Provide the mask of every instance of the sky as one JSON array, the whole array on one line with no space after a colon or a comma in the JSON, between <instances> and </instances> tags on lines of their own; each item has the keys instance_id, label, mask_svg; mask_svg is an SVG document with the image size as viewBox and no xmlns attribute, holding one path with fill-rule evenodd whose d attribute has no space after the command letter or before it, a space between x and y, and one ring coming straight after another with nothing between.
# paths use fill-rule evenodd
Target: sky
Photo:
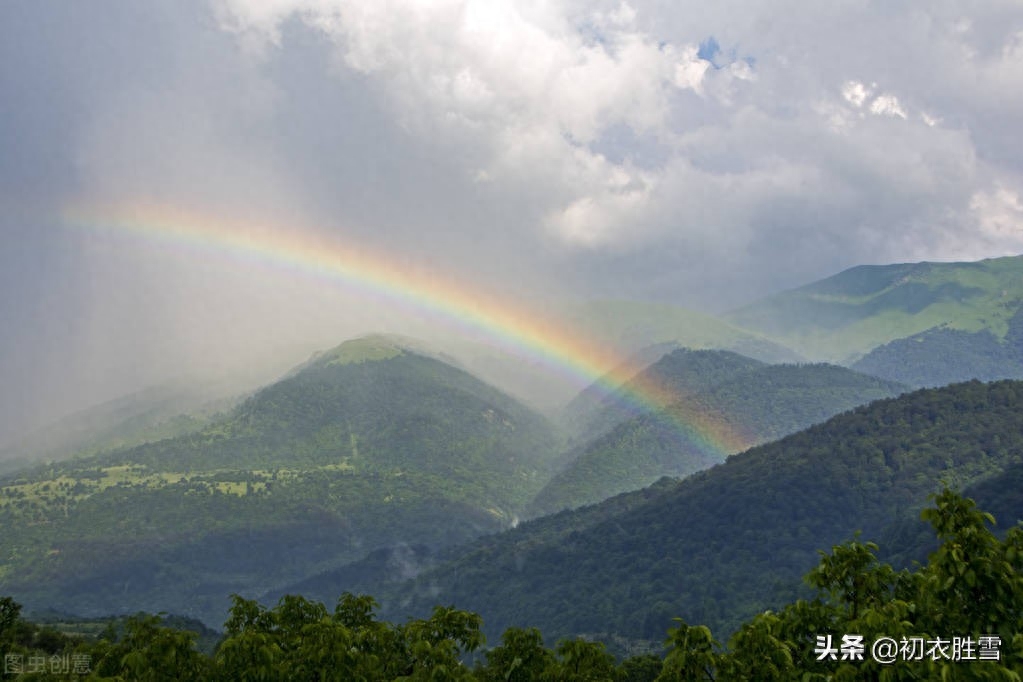
<instances>
[{"instance_id":1,"label":"sky","mask_svg":"<svg viewBox=\"0 0 1023 682\"><path fill-rule=\"evenodd\" d=\"M188 0L169 2L12 0L0 7L0 444L63 413L169 378L253 369L267 376L349 336L378 329L421 333L445 322L339 284L192 245L102 228L103 218L130 209L145 215L190 215L194 225L250 225L366 249L383 259L530 307L583 298L653 300L716 313L863 263L975 259L1023 253L1023 6L1018 2L777 2L421 0ZM67 216L94 215L88 225Z\"/></svg>"}]
</instances>

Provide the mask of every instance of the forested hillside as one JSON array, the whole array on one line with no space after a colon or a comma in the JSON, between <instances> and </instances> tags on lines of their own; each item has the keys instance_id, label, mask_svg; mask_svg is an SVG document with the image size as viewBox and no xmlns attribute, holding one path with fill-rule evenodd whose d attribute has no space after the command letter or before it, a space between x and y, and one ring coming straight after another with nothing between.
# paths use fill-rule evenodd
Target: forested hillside
<instances>
[{"instance_id":1,"label":"forested hillside","mask_svg":"<svg viewBox=\"0 0 1023 682\"><path fill-rule=\"evenodd\" d=\"M649 347L635 358L649 357L650 361L640 374L621 386L609 391L605 382L598 382L583 391L564 408L561 420L575 440L585 443L606 434L626 420L650 412L650 406L635 402L634 395L643 393L644 386L656 386L663 395L683 398L702 393L745 371L765 366L764 362L729 351L680 348L666 345Z\"/></svg>"},{"instance_id":2,"label":"forested hillside","mask_svg":"<svg viewBox=\"0 0 1023 682\"><path fill-rule=\"evenodd\" d=\"M491 634L510 626L535 625L554 638L572 633L619 635L632 640L658 640L675 615L727 634L757 611L784 603L800 593L799 577L817 562L817 550L850 539L858 532L883 544L898 519L915 519L926 496L946 483L962 487L995 475L1023 460L1023 383L1006 381L990 384L975 382L913 393L872 404L835 417L825 423L733 457L710 470L693 475L641 505L574 532L553 531L545 518L522 526L470 548L459 558L424 575L388 605L393 609L409 600L420 610L435 602L454 603L481 613ZM558 515L560 528L570 528L575 514L593 514L585 509Z\"/></svg>"},{"instance_id":3,"label":"forested hillside","mask_svg":"<svg viewBox=\"0 0 1023 682\"><path fill-rule=\"evenodd\" d=\"M917 387L937 386L975 378L984 381L1006 378L1023 378L1023 306L1009 319L1005 337L999 338L989 329L971 332L942 326L902 339L897 339L876 348L852 365L856 369L873 375L886 377Z\"/></svg>"},{"instance_id":4,"label":"forested hillside","mask_svg":"<svg viewBox=\"0 0 1023 682\"><path fill-rule=\"evenodd\" d=\"M571 463L539 493L530 510L535 515L595 503L612 495L646 486L663 476L684 476L710 467L739 450L782 437L864 403L901 394L906 387L833 365L767 365L729 352L675 350L647 369L645 381L655 381L679 398L664 410L623 419L631 404L610 396L603 409L590 416L590 424L618 423L612 430L573 451Z\"/></svg>"},{"instance_id":5,"label":"forested hillside","mask_svg":"<svg viewBox=\"0 0 1023 682\"><path fill-rule=\"evenodd\" d=\"M62 609L87 615L137 609L172 610L216 623L223 618L231 591L258 593L364 557L374 549L409 542L435 546L457 543L510 524L551 473L558 444L545 419L460 370L409 351L387 339L372 337L343 344L249 398L226 416L193 434L49 466L0 480L0 591L16 594L29 606L60 604Z\"/></svg>"}]
</instances>

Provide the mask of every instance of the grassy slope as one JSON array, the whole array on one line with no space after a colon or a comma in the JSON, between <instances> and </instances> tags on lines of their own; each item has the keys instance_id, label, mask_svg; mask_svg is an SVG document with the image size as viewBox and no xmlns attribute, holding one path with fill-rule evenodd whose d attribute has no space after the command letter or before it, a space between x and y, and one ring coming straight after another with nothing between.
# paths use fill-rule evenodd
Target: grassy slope
<instances>
[{"instance_id":1,"label":"grassy slope","mask_svg":"<svg viewBox=\"0 0 1023 682\"><path fill-rule=\"evenodd\" d=\"M989 330L996 339L1004 339L1010 319L1023 302L1023 255L968 263L925 263L855 267L831 277L791 291L772 296L730 313L724 318L729 322L776 339L808 357L839 362L854 361L879 345L939 327L969 332Z\"/></svg>"}]
</instances>

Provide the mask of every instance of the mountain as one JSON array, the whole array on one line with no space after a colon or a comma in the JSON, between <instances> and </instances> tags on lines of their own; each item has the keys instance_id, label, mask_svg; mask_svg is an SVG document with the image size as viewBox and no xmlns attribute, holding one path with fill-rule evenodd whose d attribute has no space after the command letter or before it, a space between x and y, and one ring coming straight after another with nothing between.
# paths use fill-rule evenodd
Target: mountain
<instances>
[{"instance_id":1,"label":"mountain","mask_svg":"<svg viewBox=\"0 0 1023 682\"><path fill-rule=\"evenodd\" d=\"M530 516L594 503L612 495L646 486L664 476L685 476L723 461L725 457L747 448L792 433L864 403L901 394L907 387L833 365L767 365L729 352L675 350L644 371L642 383L654 383L678 397L676 402L662 411L627 418L628 404L608 401L603 410L590 415L591 430L600 436L574 450L571 463L542 489L530 507ZM615 424L610 430L602 429L603 424Z\"/></svg>"},{"instance_id":2,"label":"mountain","mask_svg":"<svg viewBox=\"0 0 1023 682\"><path fill-rule=\"evenodd\" d=\"M320 355L195 433L39 468L0 479L0 593L14 594L31 609L52 606L85 615L138 610L166 610L221 623L232 592L257 594L360 559L375 550L404 543L442 547L508 526L551 474L552 455L559 447L548 423L523 405L461 370L407 349L390 338L367 336Z\"/></svg>"},{"instance_id":3,"label":"mountain","mask_svg":"<svg viewBox=\"0 0 1023 682\"><path fill-rule=\"evenodd\" d=\"M794 362L802 359L799 355L758 334L735 327L715 317L669 304L618 300L591 300L585 302L544 304L536 303L534 311L556 328L571 331L571 335L586 339L589 345L633 360L629 367L642 366L653 362L666 352L679 347L725 349L770 362ZM546 358L509 350L482 337L437 335L430 338L432 348L425 348L420 342L412 345L416 351L454 364L515 397L545 414L555 414L579 392L579 385L569 377L552 373ZM438 354L435 348L443 348L443 354Z\"/></svg>"},{"instance_id":4,"label":"mountain","mask_svg":"<svg viewBox=\"0 0 1023 682\"><path fill-rule=\"evenodd\" d=\"M819 562L818 550L846 541L862 530L862 537L889 548L901 521L916 518L928 495L947 482L963 488L998 475L1023 461L1023 382L1006 381L990 384L974 382L920 391L861 407L808 429L735 456L709 470L697 473L620 512L602 516L597 510L615 501L539 519L468 546L460 556L424 574L386 602L392 614L421 611L437 603L453 603L481 614L490 634L511 626L537 626L550 639L585 634L660 642L673 617L709 625L720 637L752 615L801 595L800 577Z\"/></svg>"},{"instance_id":5,"label":"mountain","mask_svg":"<svg viewBox=\"0 0 1023 682\"><path fill-rule=\"evenodd\" d=\"M646 412L647 408L638 405L630 397L643 392L645 386L656 386L661 393L681 398L696 395L744 371L765 366L763 362L729 351L687 349L678 347L675 343L666 343L646 348L634 354L626 367L647 366L630 381L610 391L605 387L610 383L605 379L600 380L578 394L562 411L560 421L576 441L591 441L609 432L618 424Z\"/></svg>"},{"instance_id":6,"label":"mountain","mask_svg":"<svg viewBox=\"0 0 1023 682\"><path fill-rule=\"evenodd\" d=\"M943 327L935 328L901 339L897 339L874 349L851 366L855 369L878 376L882 376L920 387L938 386L948 383L973 379L988 381L1004 378L1023 379L1023 307L1019 307L1009 320L1005 335L1000 340L989 328L973 332Z\"/></svg>"},{"instance_id":7,"label":"mountain","mask_svg":"<svg viewBox=\"0 0 1023 682\"><path fill-rule=\"evenodd\" d=\"M898 366L897 352L920 355L923 346L933 364L952 367L948 377L971 376L977 359L971 351L969 341L981 338L986 345L1004 345L1011 321L1023 305L1023 255L963 263L921 263L855 267L797 289L768 297L726 315L724 319L734 325L773 338L809 358L849 364L896 340L908 340L887 351L885 363L890 367ZM948 383L941 380L936 370L924 383ZM977 364L977 376L983 376L986 361ZM1022 360L1015 349L1009 354L1017 365ZM941 356L941 352L954 352L951 358ZM951 342L944 332L954 332ZM885 373L886 377L898 379L896 374Z\"/></svg>"}]
</instances>

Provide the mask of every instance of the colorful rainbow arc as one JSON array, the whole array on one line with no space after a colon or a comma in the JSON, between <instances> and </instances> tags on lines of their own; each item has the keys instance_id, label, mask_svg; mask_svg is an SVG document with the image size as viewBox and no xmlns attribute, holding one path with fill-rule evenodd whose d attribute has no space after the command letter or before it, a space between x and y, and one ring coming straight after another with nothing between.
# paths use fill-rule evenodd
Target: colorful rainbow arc
<instances>
[{"instance_id":1,"label":"colorful rainbow arc","mask_svg":"<svg viewBox=\"0 0 1023 682\"><path fill-rule=\"evenodd\" d=\"M447 324L482 333L505 349L569 375L584 384L596 383L609 392L628 386L626 398L640 411L660 410L679 397L639 374L642 368L625 363L619 357L535 313L485 294L479 289L337 241L315 236L308 230L285 230L247 222L242 224L190 213L168 206L118 204L113 206L68 206L62 213L62 222L69 227L165 244L201 253L204 257L248 261L281 271L299 273L442 318ZM722 454L738 451L748 445L745 437L718 415L684 410L685 414L676 418L679 428L712 450Z\"/></svg>"}]
</instances>

